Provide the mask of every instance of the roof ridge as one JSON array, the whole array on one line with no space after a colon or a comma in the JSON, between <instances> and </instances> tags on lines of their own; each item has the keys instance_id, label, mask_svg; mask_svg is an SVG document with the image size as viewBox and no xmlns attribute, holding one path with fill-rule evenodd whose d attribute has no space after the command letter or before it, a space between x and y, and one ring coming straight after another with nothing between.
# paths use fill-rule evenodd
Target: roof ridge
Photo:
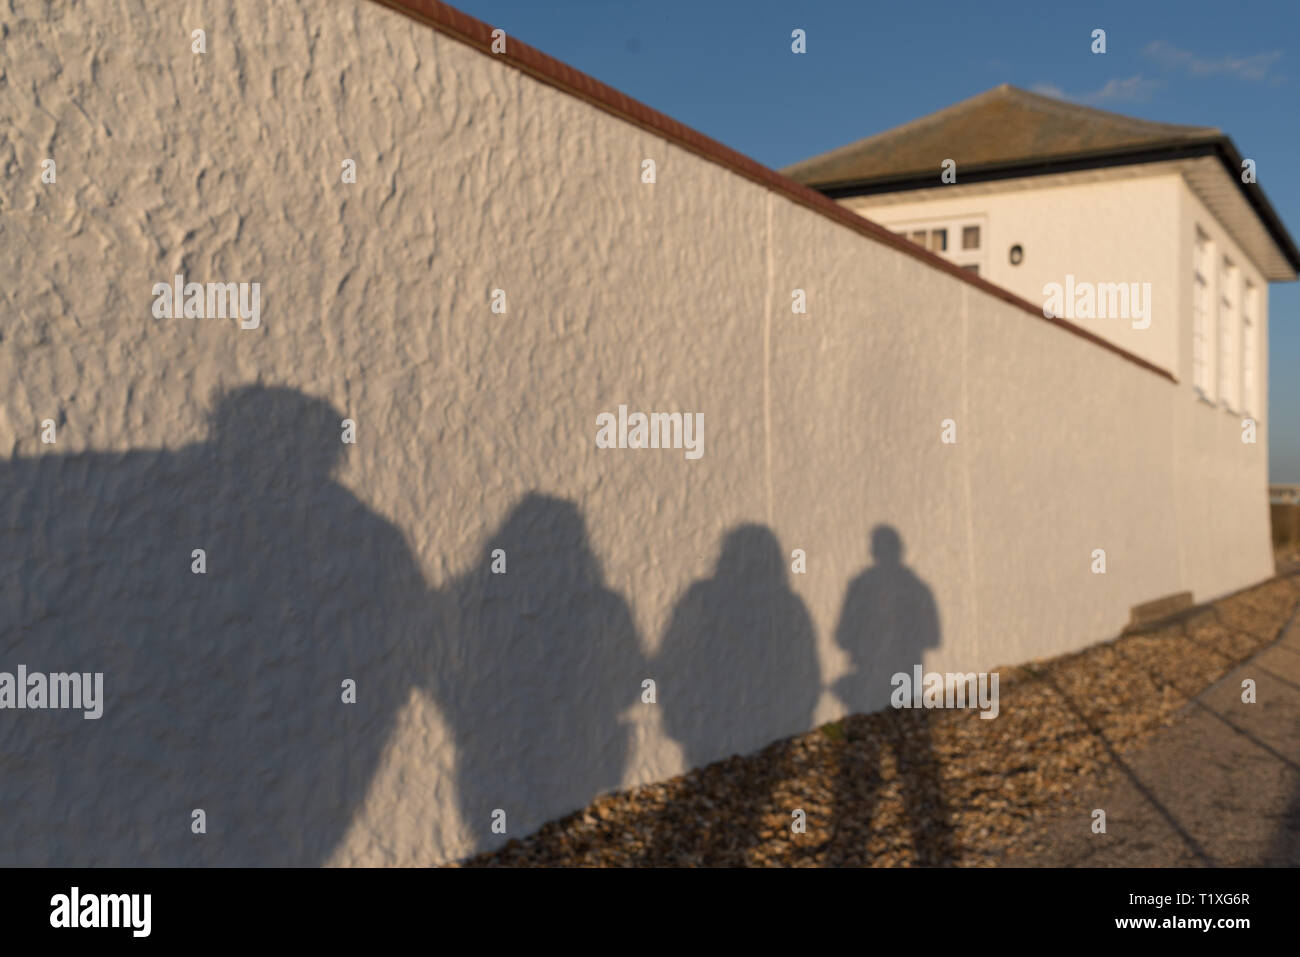
<instances>
[{"instance_id":1,"label":"roof ridge","mask_svg":"<svg viewBox=\"0 0 1300 957\"><path fill-rule=\"evenodd\" d=\"M1058 115L1065 113L1079 114L1139 133L1161 133L1173 138L1222 135L1222 131L1214 127L1173 124L1130 116L1040 94L1004 82L994 87L940 109L781 168L783 175L796 176L806 169L825 164L843 156L869 148L874 142L889 138L900 138L944 122L956 114L976 108L985 102L1000 99L1016 103L1025 108ZM1044 152L1043 157L1055 154Z\"/></svg>"},{"instance_id":2,"label":"roof ridge","mask_svg":"<svg viewBox=\"0 0 1300 957\"><path fill-rule=\"evenodd\" d=\"M1055 109L1083 113L1112 122L1120 122L1131 125L1146 128L1154 127L1169 131L1181 131L1187 134L1206 135L1214 134L1222 135L1222 130L1216 127L1188 124L1177 124L1143 118L1054 97L1008 84L1001 84L1011 93L1024 104L1030 106L1050 106Z\"/></svg>"}]
</instances>

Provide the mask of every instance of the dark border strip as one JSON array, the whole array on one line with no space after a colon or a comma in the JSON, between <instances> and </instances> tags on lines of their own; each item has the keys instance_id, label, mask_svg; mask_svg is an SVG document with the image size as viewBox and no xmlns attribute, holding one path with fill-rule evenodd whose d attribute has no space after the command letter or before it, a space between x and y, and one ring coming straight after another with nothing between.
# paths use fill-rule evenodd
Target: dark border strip
<instances>
[{"instance_id":1,"label":"dark border strip","mask_svg":"<svg viewBox=\"0 0 1300 957\"><path fill-rule=\"evenodd\" d=\"M1207 139L1152 147L1058 155L1036 159L965 167L961 174L961 183L984 182L1093 169L1142 164L1215 155L1214 139ZM935 187L940 186L938 173L912 171L893 175L863 179L809 184L834 199Z\"/></svg>"},{"instance_id":2,"label":"dark border strip","mask_svg":"<svg viewBox=\"0 0 1300 957\"><path fill-rule=\"evenodd\" d=\"M506 53L491 53L493 27L438 0L371 0L403 14L555 88L634 125L661 136L680 147L772 191L851 230L901 252L1067 332L1088 341L1171 382L1179 381L1172 373L1096 335L1059 318L1044 317L1042 308L983 278L974 275L853 212L819 192L794 181L516 39L507 32Z\"/></svg>"},{"instance_id":3,"label":"dark border strip","mask_svg":"<svg viewBox=\"0 0 1300 957\"><path fill-rule=\"evenodd\" d=\"M1275 240L1282 249L1293 269L1300 273L1300 253L1277 213L1267 198L1258 182L1248 184L1241 182L1241 177L1243 158L1229 137L1224 135L1215 144L1217 153L1229 175L1235 181L1257 214L1264 222Z\"/></svg>"}]
</instances>

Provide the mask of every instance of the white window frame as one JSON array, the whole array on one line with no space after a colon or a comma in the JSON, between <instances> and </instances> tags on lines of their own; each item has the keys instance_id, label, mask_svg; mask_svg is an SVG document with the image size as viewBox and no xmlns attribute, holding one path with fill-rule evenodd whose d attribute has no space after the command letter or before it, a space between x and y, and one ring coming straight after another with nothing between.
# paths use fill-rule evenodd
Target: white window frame
<instances>
[{"instance_id":1,"label":"white window frame","mask_svg":"<svg viewBox=\"0 0 1300 957\"><path fill-rule=\"evenodd\" d=\"M1255 383L1258 342L1257 328L1258 308L1258 288L1254 282L1246 279L1242 296L1242 340L1240 397L1243 416L1252 416L1256 408Z\"/></svg>"},{"instance_id":2,"label":"white window frame","mask_svg":"<svg viewBox=\"0 0 1300 957\"><path fill-rule=\"evenodd\" d=\"M1238 330L1239 295L1238 291L1239 271L1235 263L1225 254L1219 259L1220 277L1218 295L1219 308L1218 323L1218 340L1219 354L1217 363L1220 401L1225 410L1235 411L1233 378L1237 365L1234 346Z\"/></svg>"},{"instance_id":3,"label":"white window frame","mask_svg":"<svg viewBox=\"0 0 1300 957\"><path fill-rule=\"evenodd\" d=\"M1202 397L1209 399L1210 377L1209 332L1208 328L1209 312L1209 291L1207 265L1213 261L1213 246L1206 234L1198 227L1195 232L1193 257L1192 324L1192 380L1194 390Z\"/></svg>"}]
</instances>

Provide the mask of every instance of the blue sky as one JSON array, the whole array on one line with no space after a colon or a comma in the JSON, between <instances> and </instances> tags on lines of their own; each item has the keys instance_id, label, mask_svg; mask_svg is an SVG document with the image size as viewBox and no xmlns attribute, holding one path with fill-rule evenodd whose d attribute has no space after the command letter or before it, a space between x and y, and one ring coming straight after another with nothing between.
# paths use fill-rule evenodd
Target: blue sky
<instances>
[{"instance_id":1,"label":"blue sky","mask_svg":"<svg viewBox=\"0 0 1300 957\"><path fill-rule=\"evenodd\" d=\"M1118 112L1164 122L1217 126L1231 136L1243 156L1257 160L1259 182L1293 237L1300 236L1300 128L1300 2L1102 2L1085 4L1023 3L883 3L872 0L694 0L454 0L452 4L774 169L924 115L1005 82ZM1270 286L1270 481L1300 483L1300 282ZM797 26L807 32L808 51L800 57L790 53L790 33ZM1091 31L1106 29L1107 53L1091 54Z\"/></svg>"}]
</instances>

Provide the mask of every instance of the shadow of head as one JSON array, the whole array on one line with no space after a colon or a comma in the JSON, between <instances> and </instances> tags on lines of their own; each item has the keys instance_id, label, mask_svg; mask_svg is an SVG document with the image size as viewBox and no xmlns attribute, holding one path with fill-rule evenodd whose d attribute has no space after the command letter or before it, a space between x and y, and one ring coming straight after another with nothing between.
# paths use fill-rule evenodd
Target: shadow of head
<instances>
[{"instance_id":1,"label":"shadow of head","mask_svg":"<svg viewBox=\"0 0 1300 957\"><path fill-rule=\"evenodd\" d=\"M750 524L738 527L727 534L722 544L714 575L720 579L769 582L785 580L785 565L780 545L775 536L767 527Z\"/></svg>"},{"instance_id":2,"label":"shadow of head","mask_svg":"<svg viewBox=\"0 0 1300 957\"><path fill-rule=\"evenodd\" d=\"M510 559L510 576L487 575L497 590L507 589L518 595L526 592L531 601L543 599L549 604L560 602L565 595L573 595L572 589L597 587L603 580L603 572L589 540L585 517L573 502L538 492L531 492L521 499L486 544L489 550L503 549ZM485 572L489 565L485 561L481 567ZM563 593L551 589L566 588Z\"/></svg>"},{"instance_id":3,"label":"shadow of head","mask_svg":"<svg viewBox=\"0 0 1300 957\"><path fill-rule=\"evenodd\" d=\"M567 551L587 551L587 532L585 520L578 508L573 502L538 492L530 492L513 508L497 533L496 539L518 543L541 540L545 541L547 548L556 548Z\"/></svg>"},{"instance_id":4,"label":"shadow of head","mask_svg":"<svg viewBox=\"0 0 1300 957\"><path fill-rule=\"evenodd\" d=\"M882 524L875 527L871 534L871 552L873 559L877 565L886 566L897 566L902 564L903 545L900 535L892 526Z\"/></svg>"},{"instance_id":5,"label":"shadow of head","mask_svg":"<svg viewBox=\"0 0 1300 957\"><path fill-rule=\"evenodd\" d=\"M286 387L254 385L234 388L217 396L208 418L209 442L224 463L235 466L274 459L280 472L291 471L304 478L327 479L339 463L343 450L341 413L327 402Z\"/></svg>"}]
</instances>

